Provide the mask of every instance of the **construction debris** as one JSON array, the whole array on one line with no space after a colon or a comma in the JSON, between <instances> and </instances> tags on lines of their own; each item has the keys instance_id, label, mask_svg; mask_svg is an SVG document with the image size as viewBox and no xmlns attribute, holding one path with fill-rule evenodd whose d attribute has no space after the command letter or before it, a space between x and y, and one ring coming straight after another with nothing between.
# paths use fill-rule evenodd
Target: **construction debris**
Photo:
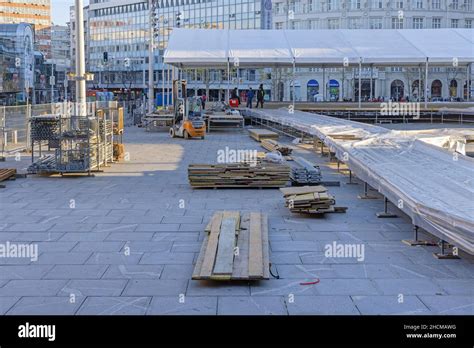
<instances>
[{"instance_id":1,"label":"construction debris","mask_svg":"<svg viewBox=\"0 0 474 348\"><path fill-rule=\"evenodd\" d=\"M272 131L265 129L257 129L253 128L248 130L249 132L250 137L260 142L264 139L278 139L279 135L276 133Z\"/></svg>"},{"instance_id":2,"label":"construction debris","mask_svg":"<svg viewBox=\"0 0 474 348\"><path fill-rule=\"evenodd\" d=\"M348 208L344 207L335 207L335 201L334 197L328 194L327 190L324 186L318 185L320 186L311 186L280 188L280 190L283 194L285 199L285 205L294 213L320 214L345 212Z\"/></svg>"},{"instance_id":3,"label":"construction debris","mask_svg":"<svg viewBox=\"0 0 474 348\"><path fill-rule=\"evenodd\" d=\"M241 163L219 164L210 165L208 164L191 164L188 168L188 178L191 186L199 188L235 188L239 187L254 188L275 188L284 187L289 180L290 170L289 166L282 164L256 162L258 163Z\"/></svg>"},{"instance_id":4,"label":"construction debris","mask_svg":"<svg viewBox=\"0 0 474 348\"><path fill-rule=\"evenodd\" d=\"M294 185L317 185L321 182L322 176L321 171L319 167L314 165L305 159L304 158L295 156L293 159L296 165L292 167L290 177Z\"/></svg>"},{"instance_id":5,"label":"construction debris","mask_svg":"<svg viewBox=\"0 0 474 348\"><path fill-rule=\"evenodd\" d=\"M291 154L293 150L289 147L279 143L276 141L272 139L263 139L261 142L261 146L267 150L271 152L277 151L281 153L283 156L287 156Z\"/></svg>"},{"instance_id":6,"label":"construction debris","mask_svg":"<svg viewBox=\"0 0 474 348\"><path fill-rule=\"evenodd\" d=\"M269 279L269 269L268 226L266 214L253 212L242 215L236 211L217 211L212 217L205 230L205 236L192 276L192 280L254 280Z\"/></svg>"}]
</instances>

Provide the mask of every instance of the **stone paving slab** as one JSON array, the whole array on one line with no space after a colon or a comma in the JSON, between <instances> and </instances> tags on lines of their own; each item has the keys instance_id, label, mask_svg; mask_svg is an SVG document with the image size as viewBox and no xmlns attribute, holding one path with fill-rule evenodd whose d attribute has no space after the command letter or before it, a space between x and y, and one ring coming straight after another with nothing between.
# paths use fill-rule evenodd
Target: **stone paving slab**
<instances>
[{"instance_id":1,"label":"stone paving slab","mask_svg":"<svg viewBox=\"0 0 474 348\"><path fill-rule=\"evenodd\" d=\"M193 190L187 182L187 166L192 163L216 163L218 150L226 148L263 151L259 144L250 139L247 132L211 133L204 142L169 138L166 133L148 133L138 128L127 128L124 139L131 161L114 164L92 178L65 179L30 176L26 179L9 182L0 199L0 242L36 243L40 254L37 263L25 258L0 258L0 314L196 314L426 314L473 314L474 258L463 254L461 260L439 260L432 257L437 247L408 247L400 240L412 238L412 227L408 218L390 204L390 209L400 215L397 219L377 219L375 213L383 209L383 200L358 200L363 185L346 185L347 177L330 169L324 160L311 152L295 147L294 153L320 165L325 180L340 180L341 187L329 187L329 191L336 196L337 204L349 207L347 214L327 214L323 217L305 216L289 212L279 190L230 189L216 190ZM269 217L270 259L273 273L281 277L267 281L231 282L192 281L191 276L204 235L203 230L215 210L264 211ZM339 244L364 246L363 260L351 256L327 257L324 250L335 242ZM71 292L76 295L76 302L68 303ZM11 164L8 160L0 163L2 168ZM301 285L318 279L319 284ZM73 198L76 207L69 207ZM279 141L290 142L283 136ZM401 294L404 302L397 302Z\"/></svg>"},{"instance_id":2,"label":"stone paving slab","mask_svg":"<svg viewBox=\"0 0 474 348\"><path fill-rule=\"evenodd\" d=\"M107 296L95 297L91 296L86 298L79 309L76 314L81 315L141 315L145 314L149 305L151 298L149 297L105 297Z\"/></svg>"}]
</instances>

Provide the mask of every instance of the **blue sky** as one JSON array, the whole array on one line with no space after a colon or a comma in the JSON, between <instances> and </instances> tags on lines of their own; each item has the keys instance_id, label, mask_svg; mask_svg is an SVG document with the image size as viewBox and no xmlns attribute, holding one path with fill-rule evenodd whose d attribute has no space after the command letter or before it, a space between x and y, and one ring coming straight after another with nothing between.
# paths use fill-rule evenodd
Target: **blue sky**
<instances>
[{"instance_id":1,"label":"blue sky","mask_svg":"<svg viewBox=\"0 0 474 348\"><path fill-rule=\"evenodd\" d=\"M69 7L73 5L74 5L75 1L73 0L51 0L52 12L52 20L54 24L63 25L65 25L69 20ZM84 5L88 4L88 0L84 0Z\"/></svg>"}]
</instances>

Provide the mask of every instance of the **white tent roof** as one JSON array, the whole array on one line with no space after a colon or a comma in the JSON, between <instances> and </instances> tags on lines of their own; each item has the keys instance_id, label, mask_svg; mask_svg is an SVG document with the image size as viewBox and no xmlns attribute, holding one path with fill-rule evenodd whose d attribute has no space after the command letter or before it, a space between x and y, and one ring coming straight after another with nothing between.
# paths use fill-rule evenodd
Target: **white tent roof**
<instances>
[{"instance_id":1,"label":"white tent roof","mask_svg":"<svg viewBox=\"0 0 474 348\"><path fill-rule=\"evenodd\" d=\"M474 29L450 29L358 30L242 30L188 29L174 28L164 55L164 63L185 67L226 66L228 61L232 64L237 63L242 66L291 66L294 60L296 65L326 65L339 66L345 61L357 65L361 57L364 64L388 65L421 64L427 61L437 64L451 64L456 57L459 64L474 63Z\"/></svg>"}]
</instances>

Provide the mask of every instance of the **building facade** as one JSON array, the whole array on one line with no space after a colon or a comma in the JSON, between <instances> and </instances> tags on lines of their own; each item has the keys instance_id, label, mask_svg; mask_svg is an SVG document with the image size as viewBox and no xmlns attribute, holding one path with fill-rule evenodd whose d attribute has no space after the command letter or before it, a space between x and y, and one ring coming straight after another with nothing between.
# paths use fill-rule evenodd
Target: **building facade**
<instances>
[{"instance_id":1,"label":"building facade","mask_svg":"<svg viewBox=\"0 0 474 348\"><path fill-rule=\"evenodd\" d=\"M89 88L106 89L117 91L132 91L141 92L148 86L148 43L150 14L147 0L91 0L89 6L85 8L86 54L86 70L94 74L94 80L89 84ZM171 67L163 64L163 55L172 29L178 27L188 28L241 29L270 29L272 24L271 0L155 0L154 5L155 52L154 61L154 71L155 93L170 92L172 76ZM216 70L206 71L195 70L183 72L182 77L187 79L190 94L207 92L211 99L223 98L222 90L226 88L227 71ZM233 69L231 73L234 86L241 88L257 87L259 83L259 74L266 75L256 70ZM71 57L74 57L74 23L73 12L71 12Z\"/></svg>"},{"instance_id":2,"label":"building facade","mask_svg":"<svg viewBox=\"0 0 474 348\"><path fill-rule=\"evenodd\" d=\"M51 23L51 0L0 0L0 23L10 24L27 23L32 24L36 33L35 38L35 48L39 51L44 54L46 58L49 58L51 50L51 35L50 31Z\"/></svg>"},{"instance_id":3,"label":"building facade","mask_svg":"<svg viewBox=\"0 0 474 348\"><path fill-rule=\"evenodd\" d=\"M0 24L0 104L5 105L10 105L25 102L27 97L31 98L35 94L31 92L34 87L34 73L35 69L34 48L34 31L32 26L25 23L19 24Z\"/></svg>"},{"instance_id":4,"label":"building facade","mask_svg":"<svg viewBox=\"0 0 474 348\"><path fill-rule=\"evenodd\" d=\"M273 29L280 29L396 29L472 28L474 20L473 0L399 0L395 1L375 0L273 0ZM358 69L346 68L343 73L343 68L329 68L316 67L305 69L297 69L297 76L295 82L295 100L305 101L324 100L349 100L356 101L358 97ZM381 68L373 67L364 67L362 74L361 93L364 100L382 97L396 99L417 99L424 94L424 70L417 67L394 67ZM433 66L429 69L427 97L432 100L447 99L462 100L467 98L467 67L439 67ZM281 77L274 94L277 100L289 100L293 94L292 79L287 72L280 73Z\"/></svg>"}]
</instances>

